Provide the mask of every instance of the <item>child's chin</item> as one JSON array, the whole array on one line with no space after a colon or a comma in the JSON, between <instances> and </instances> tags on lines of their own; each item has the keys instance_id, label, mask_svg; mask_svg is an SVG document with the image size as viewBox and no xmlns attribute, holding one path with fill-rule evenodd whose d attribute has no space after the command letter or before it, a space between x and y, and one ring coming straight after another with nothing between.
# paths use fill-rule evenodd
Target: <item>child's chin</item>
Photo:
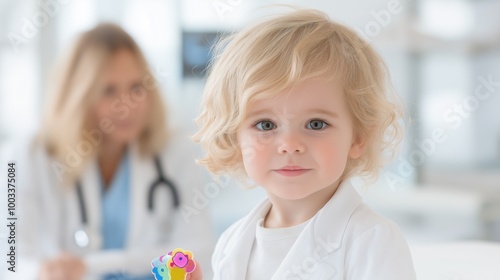
<instances>
[{"instance_id":1,"label":"child's chin","mask_svg":"<svg viewBox=\"0 0 500 280\"><path fill-rule=\"evenodd\" d=\"M313 193L309 192L298 192L283 190L284 191L276 192L273 194L280 199L289 200L300 200L306 198Z\"/></svg>"}]
</instances>

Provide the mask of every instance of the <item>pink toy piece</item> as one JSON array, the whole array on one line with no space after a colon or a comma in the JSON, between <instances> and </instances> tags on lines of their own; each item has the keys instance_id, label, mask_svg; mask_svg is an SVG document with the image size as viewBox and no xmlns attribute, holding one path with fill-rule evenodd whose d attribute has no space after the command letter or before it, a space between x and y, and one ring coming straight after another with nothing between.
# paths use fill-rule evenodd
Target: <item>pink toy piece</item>
<instances>
[{"instance_id":1,"label":"pink toy piece","mask_svg":"<svg viewBox=\"0 0 500 280\"><path fill-rule=\"evenodd\" d=\"M175 262L175 266L180 267L178 268L183 268L187 265L189 260L188 256L180 252L177 252L172 258L174 264Z\"/></svg>"},{"instance_id":2,"label":"pink toy piece","mask_svg":"<svg viewBox=\"0 0 500 280\"><path fill-rule=\"evenodd\" d=\"M195 270L196 266L196 264L193 260L189 260L185 268L186 272L189 273L190 273Z\"/></svg>"}]
</instances>

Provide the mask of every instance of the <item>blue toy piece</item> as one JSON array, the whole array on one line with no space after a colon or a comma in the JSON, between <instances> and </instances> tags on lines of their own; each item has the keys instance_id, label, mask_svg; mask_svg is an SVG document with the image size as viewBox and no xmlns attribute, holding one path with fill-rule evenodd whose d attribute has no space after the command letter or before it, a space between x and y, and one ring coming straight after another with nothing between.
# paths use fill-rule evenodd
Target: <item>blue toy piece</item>
<instances>
[{"instance_id":1,"label":"blue toy piece","mask_svg":"<svg viewBox=\"0 0 500 280\"><path fill-rule=\"evenodd\" d=\"M168 271L167 265L166 267L167 261L172 257L169 255L163 255L159 257L154 259L151 264L152 264L152 272L155 277L156 280L170 280L169 269Z\"/></svg>"}]
</instances>

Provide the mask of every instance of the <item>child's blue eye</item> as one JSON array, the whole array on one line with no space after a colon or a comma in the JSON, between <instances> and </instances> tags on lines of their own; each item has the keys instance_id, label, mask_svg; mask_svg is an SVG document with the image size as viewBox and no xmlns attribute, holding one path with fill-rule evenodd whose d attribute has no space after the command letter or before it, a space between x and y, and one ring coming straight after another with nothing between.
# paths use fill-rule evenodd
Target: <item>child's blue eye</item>
<instances>
[{"instance_id":1,"label":"child's blue eye","mask_svg":"<svg viewBox=\"0 0 500 280\"><path fill-rule=\"evenodd\" d=\"M254 125L258 128L257 129L265 131L271 130L276 128L276 126L273 122L269 121L261 121Z\"/></svg>"},{"instance_id":2,"label":"child's blue eye","mask_svg":"<svg viewBox=\"0 0 500 280\"><path fill-rule=\"evenodd\" d=\"M306 126L307 128L315 130L320 130L326 128L327 125L329 125L325 122L321 120L312 120L308 122Z\"/></svg>"}]
</instances>

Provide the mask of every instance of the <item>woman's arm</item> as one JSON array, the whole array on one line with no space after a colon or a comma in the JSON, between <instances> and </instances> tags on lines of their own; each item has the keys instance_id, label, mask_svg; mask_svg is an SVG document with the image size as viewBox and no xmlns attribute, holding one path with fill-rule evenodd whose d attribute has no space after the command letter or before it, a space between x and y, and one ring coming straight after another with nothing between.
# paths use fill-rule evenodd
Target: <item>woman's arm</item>
<instances>
[{"instance_id":1,"label":"woman's arm","mask_svg":"<svg viewBox=\"0 0 500 280\"><path fill-rule=\"evenodd\" d=\"M61 254L60 233L61 226L60 207L60 196L56 189L56 185L51 184L49 172L53 172L50 168L50 164L43 150L38 147L34 147L33 141L27 140L18 142L10 151L12 152L7 156L10 160L15 160L17 167L17 175L16 179L17 187L17 192L16 210L17 220L16 245L18 257L18 265L16 273L17 279L34 279L38 277L44 264L50 259L55 258Z\"/></svg>"}]
</instances>

